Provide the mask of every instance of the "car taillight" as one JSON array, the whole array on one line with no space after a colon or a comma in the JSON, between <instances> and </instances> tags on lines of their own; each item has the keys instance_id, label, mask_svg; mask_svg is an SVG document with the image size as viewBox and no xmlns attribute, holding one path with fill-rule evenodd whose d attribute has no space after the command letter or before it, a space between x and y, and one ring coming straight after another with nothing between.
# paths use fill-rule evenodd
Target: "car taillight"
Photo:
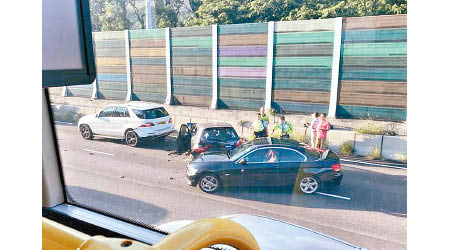
<instances>
[{"instance_id":1,"label":"car taillight","mask_svg":"<svg viewBox=\"0 0 450 250\"><path fill-rule=\"evenodd\" d=\"M341 170L341 165L339 164L333 164L332 167L333 170L336 171L336 172Z\"/></svg>"},{"instance_id":2,"label":"car taillight","mask_svg":"<svg viewBox=\"0 0 450 250\"><path fill-rule=\"evenodd\" d=\"M233 145L236 147L240 146L242 143L242 142L243 141L239 140Z\"/></svg>"},{"instance_id":3,"label":"car taillight","mask_svg":"<svg viewBox=\"0 0 450 250\"><path fill-rule=\"evenodd\" d=\"M168 122L169 123L173 123L173 119L171 117Z\"/></svg>"},{"instance_id":4,"label":"car taillight","mask_svg":"<svg viewBox=\"0 0 450 250\"><path fill-rule=\"evenodd\" d=\"M139 126L142 127L148 127L155 126L155 124L150 122L151 123L145 123Z\"/></svg>"},{"instance_id":5,"label":"car taillight","mask_svg":"<svg viewBox=\"0 0 450 250\"><path fill-rule=\"evenodd\" d=\"M204 146L200 146L194 147L192 151L196 153L202 153L206 151L207 149L211 147L211 145L208 145Z\"/></svg>"}]
</instances>

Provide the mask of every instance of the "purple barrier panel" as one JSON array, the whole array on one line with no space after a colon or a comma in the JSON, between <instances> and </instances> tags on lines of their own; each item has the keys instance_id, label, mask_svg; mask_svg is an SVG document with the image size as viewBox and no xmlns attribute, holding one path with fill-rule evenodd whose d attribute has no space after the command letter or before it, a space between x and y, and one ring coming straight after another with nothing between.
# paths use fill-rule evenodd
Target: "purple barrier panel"
<instances>
[{"instance_id":1,"label":"purple barrier panel","mask_svg":"<svg viewBox=\"0 0 450 250\"><path fill-rule=\"evenodd\" d=\"M219 67L218 70L218 76L221 77L250 77L265 78L266 76L266 69L263 67Z\"/></svg>"},{"instance_id":2,"label":"purple barrier panel","mask_svg":"<svg viewBox=\"0 0 450 250\"><path fill-rule=\"evenodd\" d=\"M267 46L223 46L218 48L218 56L224 56L222 57L233 56L266 56L267 52Z\"/></svg>"}]
</instances>

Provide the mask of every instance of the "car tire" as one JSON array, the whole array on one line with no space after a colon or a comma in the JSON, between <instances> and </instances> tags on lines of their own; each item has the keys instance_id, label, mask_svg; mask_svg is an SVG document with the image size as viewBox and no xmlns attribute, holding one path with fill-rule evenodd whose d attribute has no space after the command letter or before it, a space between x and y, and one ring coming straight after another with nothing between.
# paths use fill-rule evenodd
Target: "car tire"
<instances>
[{"instance_id":1,"label":"car tire","mask_svg":"<svg viewBox=\"0 0 450 250\"><path fill-rule=\"evenodd\" d=\"M296 184L296 188L300 193L308 195L313 194L321 189L321 184L319 180L316 176L308 175L306 175L299 178Z\"/></svg>"},{"instance_id":2,"label":"car tire","mask_svg":"<svg viewBox=\"0 0 450 250\"><path fill-rule=\"evenodd\" d=\"M137 134L132 130L127 130L125 133L125 143L130 146L135 147L139 145L140 141L140 140Z\"/></svg>"},{"instance_id":3,"label":"car tire","mask_svg":"<svg viewBox=\"0 0 450 250\"><path fill-rule=\"evenodd\" d=\"M81 124L83 125L80 125L80 132L83 138L87 140L91 140L93 138L93 134L91 129L90 129L89 125L85 124Z\"/></svg>"},{"instance_id":4,"label":"car tire","mask_svg":"<svg viewBox=\"0 0 450 250\"><path fill-rule=\"evenodd\" d=\"M214 174L209 174L209 173L201 176L198 182L198 185L200 189L204 192L209 193L214 193L220 190L222 186L221 182L218 176Z\"/></svg>"}]
</instances>

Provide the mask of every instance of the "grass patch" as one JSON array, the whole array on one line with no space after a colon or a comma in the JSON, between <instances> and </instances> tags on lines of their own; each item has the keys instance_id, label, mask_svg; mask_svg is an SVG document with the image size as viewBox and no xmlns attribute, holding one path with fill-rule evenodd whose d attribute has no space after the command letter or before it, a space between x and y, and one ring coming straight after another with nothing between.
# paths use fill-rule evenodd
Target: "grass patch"
<instances>
[{"instance_id":1,"label":"grass patch","mask_svg":"<svg viewBox=\"0 0 450 250\"><path fill-rule=\"evenodd\" d=\"M371 152L368 154L368 158L372 160L378 160L382 158L381 151L379 147L378 146L374 148L373 148Z\"/></svg>"},{"instance_id":2,"label":"grass patch","mask_svg":"<svg viewBox=\"0 0 450 250\"><path fill-rule=\"evenodd\" d=\"M351 142L344 142L341 146L341 154L345 155L349 155L353 154L354 150L353 146Z\"/></svg>"},{"instance_id":3,"label":"grass patch","mask_svg":"<svg viewBox=\"0 0 450 250\"><path fill-rule=\"evenodd\" d=\"M405 162L407 161L407 155L405 154L396 154L395 157L397 160Z\"/></svg>"},{"instance_id":4,"label":"grass patch","mask_svg":"<svg viewBox=\"0 0 450 250\"><path fill-rule=\"evenodd\" d=\"M389 130L385 129L382 125L378 124L370 123L368 123L364 125L364 126L357 129L356 128L356 132L360 134L377 135L396 135L396 134L393 130Z\"/></svg>"},{"instance_id":5,"label":"grass patch","mask_svg":"<svg viewBox=\"0 0 450 250\"><path fill-rule=\"evenodd\" d=\"M308 144L308 140L309 142L307 135L306 135L303 133L298 132L294 132L292 135L292 139L296 140L302 143Z\"/></svg>"}]
</instances>

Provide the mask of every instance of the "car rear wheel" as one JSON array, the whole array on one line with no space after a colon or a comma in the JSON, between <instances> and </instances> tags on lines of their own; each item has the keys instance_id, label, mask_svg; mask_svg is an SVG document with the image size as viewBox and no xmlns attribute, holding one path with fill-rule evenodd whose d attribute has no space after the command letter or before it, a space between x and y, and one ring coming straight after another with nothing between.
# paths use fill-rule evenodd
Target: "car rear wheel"
<instances>
[{"instance_id":1,"label":"car rear wheel","mask_svg":"<svg viewBox=\"0 0 450 250\"><path fill-rule=\"evenodd\" d=\"M320 182L319 181L316 177L312 176L303 176L298 183L298 187L300 191L304 194L312 194L319 190L320 186Z\"/></svg>"},{"instance_id":2,"label":"car rear wheel","mask_svg":"<svg viewBox=\"0 0 450 250\"><path fill-rule=\"evenodd\" d=\"M93 134L89 126L85 124L81 124L83 125L80 125L80 130L81 134L84 139L89 140L93 138Z\"/></svg>"},{"instance_id":3,"label":"car rear wheel","mask_svg":"<svg viewBox=\"0 0 450 250\"><path fill-rule=\"evenodd\" d=\"M125 141L127 145L134 147L136 147L140 141L139 137L138 136L134 131L130 130L128 130L125 134Z\"/></svg>"},{"instance_id":4,"label":"car rear wheel","mask_svg":"<svg viewBox=\"0 0 450 250\"><path fill-rule=\"evenodd\" d=\"M218 191L221 187L220 179L215 175L213 174L204 174L200 179L198 184L200 189L204 192L209 193L214 193Z\"/></svg>"}]
</instances>

